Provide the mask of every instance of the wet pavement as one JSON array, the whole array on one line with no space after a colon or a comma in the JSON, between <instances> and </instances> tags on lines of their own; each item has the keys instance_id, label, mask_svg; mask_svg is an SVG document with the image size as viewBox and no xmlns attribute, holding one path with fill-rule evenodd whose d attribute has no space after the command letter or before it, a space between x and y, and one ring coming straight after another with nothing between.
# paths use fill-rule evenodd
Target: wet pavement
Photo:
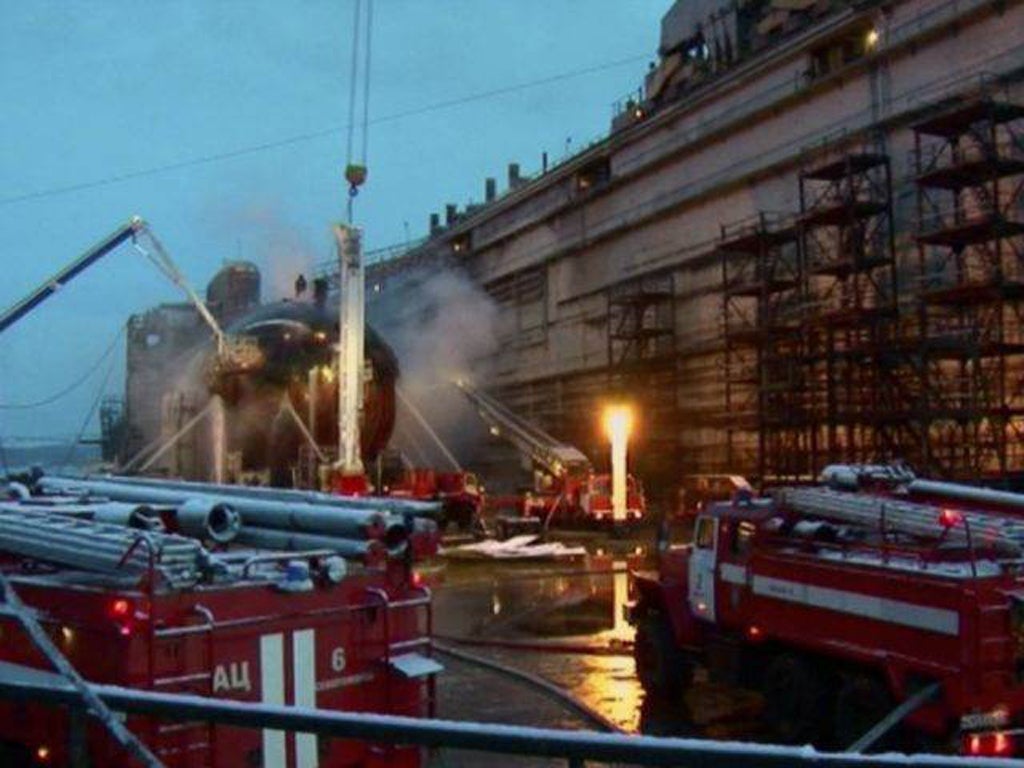
<instances>
[{"instance_id":1,"label":"wet pavement","mask_svg":"<svg viewBox=\"0 0 1024 768\"><path fill-rule=\"evenodd\" d=\"M435 589L435 635L451 647L522 671L563 688L598 716L624 732L750 739L757 736L760 701L755 695L698 681L683 702L671 704L647 699L635 675L631 649L633 629L623 618L627 596L627 568L644 565L649 540L608 540L592 537L585 540L589 556L573 561L546 562L444 561L430 579ZM598 727L595 718L588 718L523 681L447 657L442 659L447 669L438 679L438 717L450 719L574 729ZM565 761L525 760L444 750L432 763L440 766L527 765L565 765Z\"/></svg>"}]
</instances>

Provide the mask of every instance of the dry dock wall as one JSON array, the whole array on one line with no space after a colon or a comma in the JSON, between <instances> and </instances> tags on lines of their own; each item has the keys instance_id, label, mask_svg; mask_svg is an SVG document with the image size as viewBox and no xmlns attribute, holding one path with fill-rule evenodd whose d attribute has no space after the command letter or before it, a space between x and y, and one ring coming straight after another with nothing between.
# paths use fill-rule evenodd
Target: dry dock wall
<instances>
[{"instance_id":1,"label":"dry dock wall","mask_svg":"<svg viewBox=\"0 0 1024 768\"><path fill-rule=\"evenodd\" d=\"M484 361L488 388L511 406L596 456L604 452L598 421L599 404L614 396L629 396L641 409L636 468L661 486L683 472L765 472L758 458L757 427L730 422L726 389L722 256L716 249L725 227L761 214L784 216L800 212L800 173L853 152L885 155L891 170L891 215L900 305L910 314L918 261L913 125L938 111L977 97L1024 105L1024 5L1018 2L910 0L906 2L845 4L693 88L675 103L662 105L590 149L453 223L412 252L371 269L369 281L382 295L411 284L395 278L440 265L467 273L496 302L498 343ZM815 55L836 41L866 35L873 29L878 39L868 50L826 71L815 71ZM941 474L965 477L1000 469L1000 461L953 459L939 467ZM882 458L917 457L919 446L888 444ZM930 440L928 418L905 434L907 443ZM1002 470L1020 471L1016 458L1002 455ZM1014 215L1021 214L1020 196L1007 201ZM370 294L370 316L384 303Z\"/></svg>"}]
</instances>

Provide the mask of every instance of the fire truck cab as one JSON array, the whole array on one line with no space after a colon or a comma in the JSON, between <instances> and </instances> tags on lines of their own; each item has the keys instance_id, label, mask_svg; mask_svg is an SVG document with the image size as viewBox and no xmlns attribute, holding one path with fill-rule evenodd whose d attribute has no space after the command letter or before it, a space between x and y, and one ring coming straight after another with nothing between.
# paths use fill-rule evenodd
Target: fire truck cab
<instances>
[{"instance_id":1,"label":"fire truck cab","mask_svg":"<svg viewBox=\"0 0 1024 768\"><path fill-rule=\"evenodd\" d=\"M936 683L938 692L906 717L901 737L913 736L911 747L955 745L966 754L1024 755L1024 581L1019 554L1011 558L986 541L974 541L969 549L944 532L933 541L888 530L883 520L881 531L795 511L779 498L747 498L709 505L696 519L690 543L661 545L657 571L632 572L630 620L636 628L635 657L637 674L646 691L657 696L678 696L691 684L695 667L704 666L711 678L761 690L765 698L764 718L776 741L846 749L900 703L924 687ZM838 507L853 500L871 507L877 501L850 493L824 497ZM919 504L900 507L906 515L942 515L944 511Z\"/></svg>"}]
</instances>

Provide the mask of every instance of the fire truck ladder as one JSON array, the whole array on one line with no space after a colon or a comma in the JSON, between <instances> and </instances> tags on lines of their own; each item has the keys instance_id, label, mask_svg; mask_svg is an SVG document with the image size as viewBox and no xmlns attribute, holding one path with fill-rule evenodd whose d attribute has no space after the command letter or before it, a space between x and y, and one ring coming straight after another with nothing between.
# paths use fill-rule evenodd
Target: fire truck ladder
<instances>
[{"instance_id":1,"label":"fire truck ladder","mask_svg":"<svg viewBox=\"0 0 1024 768\"><path fill-rule=\"evenodd\" d=\"M520 417L496 400L464 381L460 380L454 383L476 407L481 417L489 426L494 434L504 437L534 462L556 477L563 477L571 467L588 472L592 469L589 459L575 447L562 443L535 425Z\"/></svg>"},{"instance_id":2,"label":"fire truck ladder","mask_svg":"<svg viewBox=\"0 0 1024 768\"><path fill-rule=\"evenodd\" d=\"M974 541L983 541L1011 557L1020 557L1024 552L1024 522L1008 517L942 509L938 507L883 497L864 495L821 488L794 487L781 489L776 496L783 506L798 513L880 529L884 532L895 531L927 539L954 541L971 546Z\"/></svg>"},{"instance_id":3,"label":"fire truck ladder","mask_svg":"<svg viewBox=\"0 0 1024 768\"><path fill-rule=\"evenodd\" d=\"M218 365L224 368L235 369L250 367L258 361L261 354L255 340L227 335L195 290L189 283L146 221L138 216L134 216L49 278L18 302L0 314L0 334L15 324L80 274L124 243L131 242L136 251L148 258L162 274L182 290L214 335L216 344ZM141 241L145 241L150 248L144 248Z\"/></svg>"},{"instance_id":4,"label":"fire truck ladder","mask_svg":"<svg viewBox=\"0 0 1024 768\"><path fill-rule=\"evenodd\" d=\"M139 530L38 511L30 511L12 504L0 504L0 551L38 560L100 573L141 575L152 569L173 586L194 583L211 565L209 554L198 541L178 535Z\"/></svg>"}]
</instances>

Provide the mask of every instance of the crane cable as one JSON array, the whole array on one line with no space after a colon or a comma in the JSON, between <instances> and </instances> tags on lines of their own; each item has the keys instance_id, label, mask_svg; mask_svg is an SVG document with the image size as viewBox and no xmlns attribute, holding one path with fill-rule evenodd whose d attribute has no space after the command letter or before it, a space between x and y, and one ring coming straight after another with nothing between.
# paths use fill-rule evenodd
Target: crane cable
<instances>
[{"instance_id":1,"label":"crane cable","mask_svg":"<svg viewBox=\"0 0 1024 768\"><path fill-rule=\"evenodd\" d=\"M365 29L365 49L362 66L363 84L362 104L363 108L361 146L361 150L357 160L354 153L357 101L359 84L360 42L364 33L362 8L363 0L354 0L354 20L352 34L352 49L349 96L349 115L347 135L345 178L349 185L347 207L347 222L352 225L354 200L367 177L367 158L369 119L370 71L372 32L372 8L373 0L366 0Z\"/></svg>"}]
</instances>

